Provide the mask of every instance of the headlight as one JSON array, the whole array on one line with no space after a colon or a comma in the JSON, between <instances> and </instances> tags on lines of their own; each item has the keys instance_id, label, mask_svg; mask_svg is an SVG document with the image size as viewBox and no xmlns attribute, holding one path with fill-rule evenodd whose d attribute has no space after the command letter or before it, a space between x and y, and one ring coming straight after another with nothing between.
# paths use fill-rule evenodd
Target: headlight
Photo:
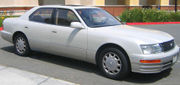
<instances>
[{"instance_id":1,"label":"headlight","mask_svg":"<svg viewBox=\"0 0 180 85\"><path fill-rule=\"evenodd\" d=\"M160 44L152 44L150 45L140 45L142 50L144 54L154 54L162 52L162 48L161 48Z\"/></svg>"}]
</instances>

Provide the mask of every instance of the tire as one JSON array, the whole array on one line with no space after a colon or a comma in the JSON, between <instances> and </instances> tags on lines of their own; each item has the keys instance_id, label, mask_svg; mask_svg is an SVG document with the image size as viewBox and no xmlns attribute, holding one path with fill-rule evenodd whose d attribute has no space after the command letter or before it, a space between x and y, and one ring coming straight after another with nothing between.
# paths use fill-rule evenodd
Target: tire
<instances>
[{"instance_id":1,"label":"tire","mask_svg":"<svg viewBox=\"0 0 180 85\"><path fill-rule=\"evenodd\" d=\"M24 56L28 56L30 53L30 49L28 41L25 35L21 34L17 34L14 39L14 44L15 52L17 55Z\"/></svg>"},{"instance_id":2,"label":"tire","mask_svg":"<svg viewBox=\"0 0 180 85\"><path fill-rule=\"evenodd\" d=\"M125 55L122 51L117 48L113 47L108 47L110 48L106 48L99 53L101 54L99 54L97 63L99 68L103 75L109 78L114 79L124 79L130 72L130 68L129 59L126 57L129 57Z\"/></svg>"}]
</instances>

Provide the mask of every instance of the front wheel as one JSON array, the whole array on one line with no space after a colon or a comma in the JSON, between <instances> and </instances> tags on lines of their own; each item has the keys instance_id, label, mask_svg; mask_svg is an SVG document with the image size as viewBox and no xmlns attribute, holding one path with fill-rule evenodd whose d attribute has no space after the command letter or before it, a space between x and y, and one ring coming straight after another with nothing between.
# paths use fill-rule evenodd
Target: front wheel
<instances>
[{"instance_id":1,"label":"front wheel","mask_svg":"<svg viewBox=\"0 0 180 85\"><path fill-rule=\"evenodd\" d=\"M101 51L99 56L98 58L98 62L97 62L100 69L105 76L109 78L116 79L121 79L125 78L130 72L130 69L129 60L128 60L126 55L120 50L118 48L110 47L111 48L107 48Z\"/></svg>"},{"instance_id":2,"label":"front wheel","mask_svg":"<svg viewBox=\"0 0 180 85\"><path fill-rule=\"evenodd\" d=\"M15 36L14 43L15 53L21 56L25 56L29 55L30 51L30 48L26 37L22 34L19 34Z\"/></svg>"}]
</instances>

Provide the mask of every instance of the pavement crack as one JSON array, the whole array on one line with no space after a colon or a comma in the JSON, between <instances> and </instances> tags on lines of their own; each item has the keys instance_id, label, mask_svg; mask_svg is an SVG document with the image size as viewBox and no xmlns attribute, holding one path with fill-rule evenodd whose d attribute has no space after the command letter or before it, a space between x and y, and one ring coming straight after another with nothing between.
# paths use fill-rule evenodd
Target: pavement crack
<instances>
[{"instance_id":1,"label":"pavement crack","mask_svg":"<svg viewBox=\"0 0 180 85\"><path fill-rule=\"evenodd\" d=\"M47 78L36 85L42 85L40 84L44 83L49 79L51 79L49 77Z\"/></svg>"}]
</instances>

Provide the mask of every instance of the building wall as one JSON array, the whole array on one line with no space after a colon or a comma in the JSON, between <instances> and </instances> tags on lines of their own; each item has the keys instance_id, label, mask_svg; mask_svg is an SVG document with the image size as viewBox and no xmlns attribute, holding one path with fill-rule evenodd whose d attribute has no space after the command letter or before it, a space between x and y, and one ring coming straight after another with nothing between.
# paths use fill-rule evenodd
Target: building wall
<instances>
[{"instance_id":1,"label":"building wall","mask_svg":"<svg viewBox=\"0 0 180 85\"><path fill-rule=\"evenodd\" d=\"M65 0L65 5L81 5L81 0Z\"/></svg>"},{"instance_id":2,"label":"building wall","mask_svg":"<svg viewBox=\"0 0 180 85\"><path fill-rule=\"evenodd\" d=\"M80 0L80 4L83 5L93 5L95 3L94 0ZM100 2L98 3L102 3L104 2Z\"/></svg>"},{"instance_id":3,"label":"building wall","mask_svg":"<svg viewBox=\"0 0 180 85\"><path fill-rule=\"evenodd\" d=\"M74 5L89 5L98 6L102 5L100 6L107 5L122 5L137 6L143 6L141 5L146 6L155 5L159 5L159 4L163 6L167 6L173 3L174 0L39 0L40 5L55 4L71 5L73 4ZM180 0L178 0L178 3L180 3Z\"/></svg>"},{"instance_id":4,"label":"building wall","mask_svg":"<svg viewBox=\"0 0 180 85\"><path fill-rule=\"evenodd\" d=\"M93 5L105 5L106 1L105 3L105 0L94 0L95 4ZM117 0L111 0L113 2ZM115 4L118 2L114 3Z\"/></svg>"},{"instance_id":5,"label":"building wall","mask_svg":"<svg viewBox=\"0 0 180 85\"><path fill-rule=\"evenodd\" d=\"M5 6L11 6L15 5L14 2L15 4L15 0L1 0L0 6L2 7Z\"/></svg>"},{"instance_id":6,"label":"building wall","mask_svg":"<svg viewBox=\"0 0 180 85\"><path fill-rule=\"evenodd\" d=\"M24 11L28 10L35 6L42 5L62 4L63 5L86 5L99 6L111 13L115 16L117 16L121 14L124 10L129 9L138 8L142 8L147 5L148 6L151 8L156 9L157 9L159 4L161 5L161 10L166 10L170 11L174 10L174 6L171 5L174 5L174 0L173 1L171 0L0 0L0 13L1 13L5 11L11 11L15 12ZM180 5L180 0L178 0L178 4ZM178 6L178 9L180 9L180 6ZM113 6L114 5L116 6ZM121 6L118 6L119 5ZM169 6L170 5L172 6Z\"/></svg>"},{"instance_id":7,"label":"building wall","mask_svg":"<svg viewBox=\"0 0 180 85\"><path fill-rule=\"evenodd\" d=\"M4 16L17 15L22 15L23 14L28 10L35 6L38 6L39 5L38 0L0 0L0 16Z\"/></svg>"},{"instance_id":8,"label":"building wall","mask_svg":"<svg viewBox=\"0 0 180 85\"><path fill-rule=\"evenodd\" d=\"M38 6L39 2L38 4L38 0L0 0L0 7L8 7L8 6L13 7L17 7L20 6L18 7L22 6L24 7L31 6Z\"/></svg>"},{"instance_id":9,"label":"building wall","mask_svg":"<svg viewBox=\"0 0 180 85\"><path fill-rule=\"evenodd\" d=\"M50 5L55 4L55 5L59 4L66 5L72 4L71 5L73 4L74 5L91 5L95 6L100 5L128 5L133 6L146 5L144 6L149 5L159 5L159 4L163 6L174 5L174 0L0 0L1 1L0 3L0 7L13 6L31 6L46 5ZM178 0L178 4L180 5L180 0Z\"/></svg>"},{"instance_id":10,"label":"building wall","mask_svg":"<svg viewBox=\"0 0 180 85\"><path fill-rule=\"evenodd\" d=\"M93 5L96 3L94 1L96 0L40 0L39 1L39 5ZM104 6L103 0L98 0L96 1L100 1L96 4L103 4Z\"/></svg>"},{"instance_id":11,"label":"building wall","mask_svg":"<svg viewBox=\"0 0 180 85\"><path fill-rule=\"evenodd\" d=\"M129 5L132 6L139 6L139 0L129 0Z\"/></svg>"},{"instance_id":12,"label":"building wall","mask_svg":"<svg viewBox=\"0 0 180 85\"><path fill-rule=\"evenodd\" d=\"M168 6L169 4L169 0L160 0L160 5L163 6Z\"/></svg>"},{"instance_id":13,"label":"building wall","mask_svg":"<svg viewBox=\"0 0 180 85\"><path fill-rule=\"evenodd\" d=\"M39 0L39 5L65 5L65 0Z\"/></svg>"}]
</instances>

